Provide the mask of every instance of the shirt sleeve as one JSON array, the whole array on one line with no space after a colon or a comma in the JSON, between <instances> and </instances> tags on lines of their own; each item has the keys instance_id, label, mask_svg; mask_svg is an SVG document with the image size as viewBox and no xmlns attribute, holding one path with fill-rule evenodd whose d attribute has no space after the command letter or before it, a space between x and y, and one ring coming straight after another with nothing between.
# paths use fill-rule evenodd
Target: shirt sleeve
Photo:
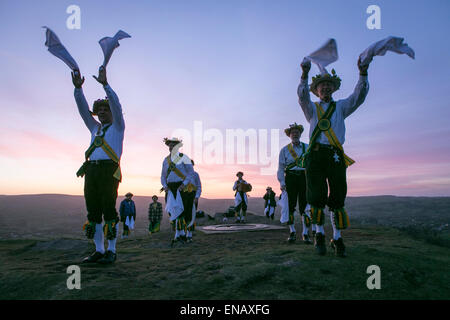
<instances>
[{"instance_id":1,"label":"shirt sleeve","mask_svg":"<svg viewBox=\"0 0 450 320\"><path fill-rule=\"evenodd\" d=\"M354 112L364 101L368 93L369 88L368 77L366 76L360 76L356 86L353 93L346 99L340 100L342 101L343 115L345 119Z\"/></svg>"},{"instance_id":2,"label":"shirt sleeve","mask_svg":"<svg viewBox=\"0 0 450 320\"><path fill-rule=\"evenodd\" d=\"M314 107L312 102L310 98L310 94L309 90L308 79L304 79L302 78L298 87L297 92L299 100L299 103L304 113L306 119L309 123L313 115L313 109Z\"/></svg>"},{"instance_id":3,"label":"shirt sleeve","mask_svg":"<svg viewBox=\"0 0 450 320\"><path fill-rule=\"evenodd\" d=\"M277 178L280 184L280 186L285 186L285 176L284 174L286 166L286 160L284 156L284 149L283 147L280 151L279 157L279 161L277 174Z\"/></svg>"},{"instance_id":4,"label":"shirt sleeve","mask_svg":"<svg viewBox=\"0 0 450 320\"><path fill-rule=\"evenodd\" d=\"M195 198L200 198L201 193L202 191L202 187L200 178L198 174L198 172L196 175L197 189L196 193Z\"/></svg>"},{"instance_id":5,"label":"shirt sleeve","mask_svg":"<svg viewBox=\"0 0 450 320\"><path fill-rule=\"evenodd\" d=\"M117 95L109 85L107 85L103 87L108 98L111 111L113 118L113 125L117 128L121 130L125 128L124 118L123 117L122 108Z\"/></svg>"},{"instance_id":6,"label":"shirt sleeve","mask_svg":"<svg viewBox=\"0 0 450 320\"><path fill-rule=\"evenodd\" d=\"M195 186L194 173L193 166L191 162L190 158L185 155L182 156L186 158L182 160L186 171L186 176L183 182L183 185L186 186L190 183L194 184Z\"/></svg>"},{"instance_id":7,"label":"shirt sleeve","mask_svg":"<svg viewBox=\"0 0 450 320\"><path fill-rule=\"evenodd\" d=\"M75 88L74 93L75 100L78 108L78 110L86 126L91 132L95 129L100 125L94 118L91 113L87 102L83 92L82 88Z\"/></svg>"},{"instance_id":8,"label":"shirt sleeve","mask_svg":"<svg viewBox=\"0 0 450 320\"><path fill-rule=\"evenodd\" d=\"M167 188L168 187L167 182L167 175L168 165L166 159L164 159L162 167L161 176L161 185L165 188Z\"/></svg>"}]
</instances>

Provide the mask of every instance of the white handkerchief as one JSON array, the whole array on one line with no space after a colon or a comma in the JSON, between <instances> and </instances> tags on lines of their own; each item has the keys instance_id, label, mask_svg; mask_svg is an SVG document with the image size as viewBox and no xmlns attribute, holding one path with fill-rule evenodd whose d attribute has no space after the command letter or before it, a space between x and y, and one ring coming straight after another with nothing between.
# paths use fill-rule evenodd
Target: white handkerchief
<instances>
[{"instance_id":1,"label":"white handkerchief","mask_svg":"<svg viewBox=\"0 0 450 320\"><path fill-rule=\"evenodd\" d=\"M337 45L335 39L329 39L323 46L306 57L304 59L302 63L304 64L310 62L314 62L319 68L322 75L328 73L325 67L333 62L338 61Z\"/></svg>"},{"instance_id":2,"label":"white handkerchief","mask_svg":"<svg viewBox=\"0 0 450 320\"><path fill-rule=\"evenodd\" d=\"M244 199L242 199L242 198L239 192L238 192L235 197L235 206L238 206L243 200L247 205L248 203L248 201L245 192L244 195Z\"/></svg>"},{"instance_id":3,"label":"white handkerchief","mask_svg":"<svg viewBox=\"0 0 450 320\"><path fill-rule=\"evenodd\" d=\"M374 56L383 56L387 51L391 51L400 54L406 54L413 59L415 58L415 53L412 48L411 48L405 43L403 43L404 38L390 36L371 45L365 51L360 54L361 65L368 65L372 60Z\"/></svg>"},{"instance_id":4,"label":"white handkerchief","mask_svg":"<svg viewBox=\"0 0 450 320\"><path fill-rule=\"evenodd\" d=\"M192 219L189 225L187 226L188 228L192 226L193 225L194 225L196 217L196 212L195 205L194 203L192 210Z\"/></svg>"},{"instance_id":5,"label":"white handkerchief","mask_svg":"<svg viewBox=\"0 0 450 320\"><path fill-rule=\"evenodd\" d=\"M56 34L52 30L45 26L44 27L42 27L46 29L46 41L44 45L48 47L48 51L60 59L68 65L72 70L79 70L77 63L67 50L62 44Z\"/></svg>"},{"instance_id":6,"label":"white handkerchief","mask_svg":"<svg viewBox=\"0 0 450 320\"><path fill-rule=\"evenodd\" d=\"M103 68L104 66L105 68L108 63L115 48L119 47L119 40L126 38L130 38L131 36L125 32L121 30L119 30L115 35L114 37L105 37L99 40L99 43L102 49L104 55Z\"/></svg>"},{"instance_id":7,"label":"white handkerchief","mask_svg":"<svg viewBox=\"0 0 450 320\"><path fill-rule=\"evenodd\" d=\"M177 189L177 195L176 200L173 194L169 189L167 198L167 202L165 206L165 211L170 214L170 220L173 221L177 219L181 214L184 210L184 208L181 196L179 191Z\"/></svg>"},{"instance_id":8,"label":"white handkerchief","mask_svg":"<svg viewBox=\"0 0 450 320\"><path fill-rule=\"evenodd\" d=\"M281 199L276 203L281 207L281 214L280 221L281 223L285 223L288 222L289 218L289 209L288 196L286 191L283 191L281 195Z\"/></svg>"}]
</instances>

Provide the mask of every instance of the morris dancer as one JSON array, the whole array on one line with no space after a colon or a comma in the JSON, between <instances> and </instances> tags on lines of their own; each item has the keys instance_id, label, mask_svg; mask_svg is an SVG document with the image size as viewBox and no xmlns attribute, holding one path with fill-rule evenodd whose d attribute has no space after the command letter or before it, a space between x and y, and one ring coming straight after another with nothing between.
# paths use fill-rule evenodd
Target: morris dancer
<instances>
[{"instance_id":1,"label":"morris dancer","mask_svg":"<svg viewBox=\"0 0 450 320\"><path fill-rule=\"evenodd\" d=\"M97 250L83 261L88 263L97 262L105 264L112 263L116 260L116 244L119 218L115 207L118 187L121 180L120 161L122 153L125 125L119 99L107 82L106 68L100 66L98 77L93 76L104 88L107 98L96 100L93 105L93 112L89 112L89 107L82 90L83 79L77 69L72 74L72 79L75 87L74 94L79 112L85 124L91 133L91 143L85 154L86 161L77 173L77 176L85 176L84 189L84 194L87 210L87 221L84 227L88 239L93 239ZM108 249L105 255L104 236L108 239ZM106 221L102 229L102 217ZM98 116L99 123L93 116Z\"/></svg>"},{"instance_id":2,"label":"morris dancer","mask_svg":"<svg viewBox=\"0 0 450 320\"><path fill-rule=\"evenodd\" d=\"M346 256L344 243L341 234L341 230L347 228L349 224L348 216L344 207L347 191L346 170L354 161L345 154L342 146L345 141L345 126L344 119L353 113L364 101L369 89L367 75L368 64L363 67L358 59L358 65L360 77L353 94L346 99L334 101L331 94L339 89L341 81L333 69L331 75L326 72L313 77L309 90L308 74L311 66L310 62L304 60L301 65L303 71L298 89L299 102L307 120L310 124L310 145L307 150L305 160L307 183L307 200L311 207L312 222L317 224L315 239L315 247L318 255L324 255L326 251L324 229L324 209L326 204L331 212L331 218L333 229L333 238L330 245L334 250L336 255L342 257ZM320 102L313 103L310 98L310 91L320 98Z\"/></svg>"},{"instance_id":3,"label":"morris dancer","mask_svg":"<svg viewBox=\"0 0 450 320\"><path fill-rule=\"evenodd\" d=\"M276 196L275 191L274 193L272 189L270 186L266 188L266 193L263 198L265 200L265 204L264 206L265 210L264 211L266 215L266 217L272 219L270 220L274 220L274 215L276 206L276 202L275 197Z\"/></svg>"},{"instance_id":4,"label":"morris dancer","mask_svg":"<svg viewBox=\"0 0 450 320\"><path fill-rule=\"evenodd\" d=\"M248 203L248 198L246 193L251 190L251 185L242 179L244 174L243 172L239 171L236 175L239 179L234 183L233 190L237 192L235 192L235 216L236 218L235 223L245 223L245 219Z\"/></svg>"},{"instance_id":5,"label":"morris dancer","mask_svg":"<svg viewBox=\"0 0 450 320\"><path fill-rule=\"evenodd\" d=\"M302 239L305 244L312 244L309 235L309 229L311 222L309 216L304 212L307 204L306 197L306 185L305 170L302 165L303 157L308 145L299 140L304 129L302 125L295 123L285 130L285 134L291 138L291 142L280 150L277 177L280 184L280 189L287 191L289 206L289 219L287 223L290 229L290 235L287 241L290 243L296 242L296 232L294 224L294 213L298 202L299 212L302 218L303 230L302 235Z\"/></svg>"},{"instance_id":6,"label":"morris dancer","mask_svg":"<svg viewBox=\"0 0 450 320\"><path fill-rule=\"evenodd\" d=\"M169 148L171 154L164 159L162 167L161 178L161 183L166 194L166 209L171 217L170 219L176 223L176 230L172 245L178 241L184 244L187 240L185 229L186 229L186 221L191 221L192 217L192 212L195 195L193 180L194 172L191 160L185 155L177 151L182 145L182 141L175 138L165 138L164 141ZM181 198L181 202L177 195L179 191Z\"/></svg>"}]
</instances>

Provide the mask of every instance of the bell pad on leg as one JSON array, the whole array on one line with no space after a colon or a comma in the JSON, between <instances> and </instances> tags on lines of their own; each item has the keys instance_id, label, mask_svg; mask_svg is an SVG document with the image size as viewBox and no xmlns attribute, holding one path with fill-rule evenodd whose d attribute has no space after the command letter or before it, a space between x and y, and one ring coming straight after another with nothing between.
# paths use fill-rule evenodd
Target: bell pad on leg
<instances>
[{"instance_id":1,"label":"bell pad on leg","mask_svg":"<svg viewBox=\"0 0 450 320\"><path fill-rule=\"evenodd\" d=\"M104 232L104 234L107 240L113 240L116 238L117 234L117 224L116 220L108 220L110 221L105 221L105 224L103 228Z\"/></svg>"},{"instance_id":2,"label":"bell pad on leg","mask_svg":"<svg viewBox=\"0 0 450 320\"><path fill-rule=\"evenodd\" d=\"M93 239L96 231L96 223L94 222L85 221L87 222L83 225L83 229L85 232L85 234L88 239Z\"/></svg>"},{"instance_id":3,"label":"bell pad on leg","mask_svg":"<svg viewBox=\"0 0 450 320\"><path fill-rule=\"evenodd\" d=\"M311 207L311 216L312 224L316 224L322 226L324 223L324 208L319 208L312 206Z\"/></svg>"}]
</instances>

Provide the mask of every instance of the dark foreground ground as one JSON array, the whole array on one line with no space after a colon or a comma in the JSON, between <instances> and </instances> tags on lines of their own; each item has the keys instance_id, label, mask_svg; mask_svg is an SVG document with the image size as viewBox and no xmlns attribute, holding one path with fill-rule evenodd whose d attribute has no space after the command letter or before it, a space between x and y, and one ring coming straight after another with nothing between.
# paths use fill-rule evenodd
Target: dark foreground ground
<instances>
[{"instance_id":1,"label":"dark foreground ground","mask_svg":"<svg viewBox=\"0 0 450 320\"><path fill-rule=\"evenodd\" d=\"M0 240L0 299L233 299L446 299L450 298L449 277L450 256L448 248L430 244L420 240L414 240L400 231L383 227L366 227L354 227L345 234L349 257L345 258L334 257L330 249L325 257L316 256L312 247L299 242L292 245L286 244L287 230L279 230L207 235L197 231L194 243L169 248L169 231L146 237L139 237L128 240L118 240L118 259L114 265L105 266L80 264L81 259L93 250L93 245L82 239L58 239L46 241L22 240ZM81 290L68 290L66 286L68 265L81 266ZM381 270L381 290L369 290L365 284L369 275L366 271L369 265L378 265Z\"/></svg>"},{"instance_id":2,"label":"dark foreground ground","mask_svg":"<svg viewBox=\"0 0 450 320\"><path fill-rule=\"evenodd\" d=\"M298 241L291 245L286 244L289 229L221 234L205 234L197 230L193 243L169 248L171 233L165 216L161 233L148 236L145 206L149 199L137 199L139 208L136 228L128 240L117 240L118 259L114 265L83 265L80 261L94 250L94 246L84 238L81 227L84 221L84 204L81 197L50 195L36 196L0 196L0 299L190 299L194 300L277 299L450 299L450 235L448 227L450 198L417 198L371 197L349 199L349 210L352 226L343 233L348 253L348 258L335 258L330 249L325 257L315 255L313 248ZM230 204L228 200L206 200L202 202L215 220L204 218L198 220L199 225L222 223L222 215L216 213ZM68 290L66 284L68 278L67 269L69 265L79 265L81 269L81 290ZM368 277L367 268L372 265L380 266L381 273L381 290L369 290L366 284ZM253 201L249 206L254 213L248 217L248 222L280 225L277 220L269 221L257 211L262 205ZM327 243L331 232L328 216L326 221ZM298 231L300 227L296 216Z\"/></svg>"}]
</instances>

